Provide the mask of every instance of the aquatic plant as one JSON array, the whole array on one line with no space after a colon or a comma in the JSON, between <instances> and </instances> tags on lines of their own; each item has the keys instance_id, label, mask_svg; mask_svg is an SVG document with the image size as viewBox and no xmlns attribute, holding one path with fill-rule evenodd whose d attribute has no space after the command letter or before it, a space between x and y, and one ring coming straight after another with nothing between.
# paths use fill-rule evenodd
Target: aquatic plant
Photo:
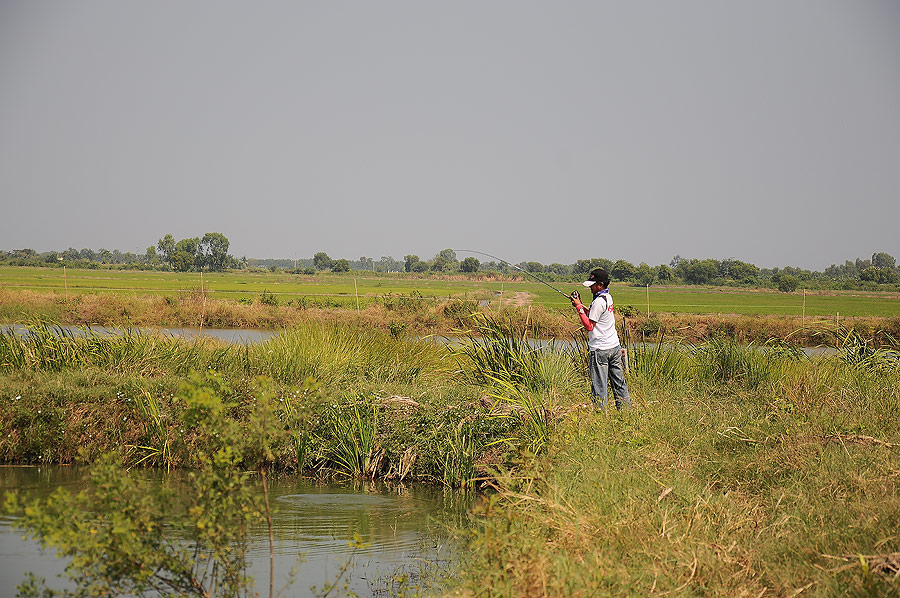
<instances>
[{"instance_id":1,"label":"aquatic plant","mask_svg":"<svg viewBox=\"0 0 900 598\"><path fill-rule=\"evenodd\" d=\"M374 460L377 429L377 411L374 404L366 404L356 400L348 405L332 404L324 415L329 423L327 426L326 451L327 458L334 472L349 477L371 477L379 464Z\"/></svg>"},{"instance_id":2,"label":"aquatic plant","mask_svg":"<svg viewBox=\"0 0 900 598\"><path fill-rule=\"evenodd\" d=\"M130 445L126 447L142 454L139 459L133 462L131 466L138 466L145 463L150 463L170 469L173 462L172 448L167 425L162 415L158 400L147 391L143 389L136 397L134 401L145 423L145 434L153 444L139 445Z\"/></svg>"}]
</instances>

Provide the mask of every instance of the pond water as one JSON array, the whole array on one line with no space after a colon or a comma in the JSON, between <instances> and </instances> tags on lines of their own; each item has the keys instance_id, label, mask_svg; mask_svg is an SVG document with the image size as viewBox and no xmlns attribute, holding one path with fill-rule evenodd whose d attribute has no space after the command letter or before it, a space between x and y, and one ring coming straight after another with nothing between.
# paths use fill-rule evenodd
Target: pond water
<instances>
[{"instance_id":1,"label":"pond water","mask_svg":"<svg viewBox=\"0 0 900 598\"><path fill-rule=\"evenodd\" d=\"M281 476L269 480L269 492L275 541L275 591L285 585L290 570L303 558L287 596L313 596L310 586L321 588L327 583L335 581L342 565L349 562L349 589L361 596L384 595L394 573L420 571L423 563L429 568L447 569L455 559L455 549L446 532L447 527L462 524L472 500L472 496L435 488L372 485L368 483L326 484L293 476ZM47 579L49 588L73 587L66 578L57 578L64 570L67 561L56 556L54 549L42 550L36 541L23 539L24 532L16 527L14 518L4 515L0 520L0 596L12 596L28 570ZM0 487L24 496L45 497L60 487L76 493L85 487L86 469L73 467L23 466L0 467ZM269 571L268 529L263 523L250 531L249 572L256 580L256 590L261 595L268 595ZM177 483L181 473L138 472L155 483ZM358 533L365 543L363 548L352 548L348 542Z\"/></svg>"},{"instance_id":2,"label":"pond water","mask_svg":"<svg viewBox=\"0 0 900 598\"><path fill-rule=\"evenodd\" d=\"M152 334L160 334L192 340L200 336L208 337L234 344L253 344L265 342L276 336L279 331L252 329L179 328L134 328L128 329L116 327L92 326L60 326L58 327L77 336L85 335L85 328L99 335L117 335L129 330ZM575 348L576 342L571 339L537 339L529 338L525 340L530 346L543 350L555 349L562 350ZM465 338L448 335L410 336L410 340L424 341L451 346L461 345ZM832 347L817 346L800 348L807 356L830 355L837 353L837 349ZM23 325L16 324L12 325L0 325L0 333L11 330L23 335L28 329ZM657 343L647 342L642 344L652 349ZM628 346L629 351L641 343L633 343Z\"/></svg>"}]
</instances>

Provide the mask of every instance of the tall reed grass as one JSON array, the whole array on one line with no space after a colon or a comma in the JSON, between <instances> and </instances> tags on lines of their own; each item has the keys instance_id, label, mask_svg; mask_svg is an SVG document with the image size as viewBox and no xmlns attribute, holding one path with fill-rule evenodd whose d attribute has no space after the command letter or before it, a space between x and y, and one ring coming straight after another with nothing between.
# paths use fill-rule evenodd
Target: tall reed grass
<instances>
[{"instance_id":1,"label":"tall reed grass","mask_svg":"<svg viewBox=\"0 0 900 598\"><path fill-rule=\"evenodd\" d=\"M332 405L325 415L328 422L326 428L330 439L328 443L327 456L332 465L334 471L340 475L357 478L374 476L378 464L373 458L375 454L378 423L377 411L374 404L368 405L355 401L348 405Z\"/></svg>"},{"instance_id":2,"label":"tall reed grass","mask_svg":"<svg viewBox=\"0 0 900 598\"><path fill-rule=\"evenodd\" d=\"M147 391L143 390L135 396L135 402L145 424L145 434L148 439L148 444L138 445L130 445L126 447L139 453L139 458L133 462L132 466L138 466L146 463L164 467L168 471L173 463L172 445L167 422L161 410L159 401Z\"/></svg>"},{"instance_id":3,"label":"tall reed grass","mask_svg":"<svg viewBox=\"0 0 900 598\"><path fill-rule=\"evenodd\" d=\"M579 377L572 368L573 358L572 349L558 349L553 342L543 347L527 337L528 328L521 328L499 318L476 314L472 320L472 328L466 332L462 344L452 349L460 368L470 383L485 387L489 396L497 400L496 406L510 406L512 410L499 410L494 416L521 419L526 426L525 443L531 451L541 451L550 439L554 423L554 404L562 395L571 395L575 390Z\"/></svg>"}]
</instances>

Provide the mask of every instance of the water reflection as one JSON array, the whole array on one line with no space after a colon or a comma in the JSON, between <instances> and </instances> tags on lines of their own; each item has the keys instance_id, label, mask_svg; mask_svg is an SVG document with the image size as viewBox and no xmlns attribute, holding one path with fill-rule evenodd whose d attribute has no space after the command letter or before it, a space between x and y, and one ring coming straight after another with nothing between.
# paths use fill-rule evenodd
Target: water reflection
<instances>
[{"instance_id":1,"label":"water reflection","mask_svg":"<svg viewBox=\"0 0 900 598\"><path fill-rule=\"evenodd\" d=\"M371 595L378 587L378 580L405 566L420 562L438 562L446 567L454 557L454 548L446 533L447 525L461 525L470 506L471 496L436 488L389 487L372 483L328 484L292 476L284 476L268 480L274 537L275 588L285 585L290 570L303 558L288 596L312 596L308 588L334 581L343 563L352 561L353 566L349 572L350 589L361 596ZM50 587L70 587L55 578L64 570L65 561L55 556L54 550L42 551L35 541L22 541L23 532L13 527L14 519L5 515L0 522L0 595L13 595L27 570L46 578ZM86 470L81 467L0 467L0 487L33 497L45 497L60 487L76 492L85 488ZM268 529L262 521L251 529L248 554L250 558L249 572L256 580L256 590L264 595L268 590L269 558ZM155 470L137 473L154 484L179 484L180 471L167 476ZM354 548L349 542L355 536L361 537L364 545Z\"/></svg>"}]
</instances>

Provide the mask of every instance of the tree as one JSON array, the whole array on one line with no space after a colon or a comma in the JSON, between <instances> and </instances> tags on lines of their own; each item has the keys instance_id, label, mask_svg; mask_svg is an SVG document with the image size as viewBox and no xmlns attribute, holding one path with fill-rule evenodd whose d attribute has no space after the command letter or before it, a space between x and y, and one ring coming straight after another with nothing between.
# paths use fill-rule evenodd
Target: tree
<instances>
[{"instance_id":1,"label":"tree","mask_svg":"<svg viewBox=\"0 0 900 598\"><path fill-rule=\"evenodd\" d=\"M643 286L648 286L653 284L656 279L654 269L647 264L642 262L636 270L634 276L636 281Z\"/></svg>"},{"instance_id":2,"label":"tree","mask_svg":"<svg viewBox=\"0 0 900 598\"><path fill-rule=\"evenodd\" d=\"M313 260L314 267L318 270L325 270L331 268L333 264L333 260L329 257L327 253L323 252L319 252L314 255Z\"/></svg>"},{"instance_id":3,"label":"tree","mask_svg":"<svg viewBox=\"0 0 900 598\"><path fill-rule=\"evenodd\" d=\"M614 264L609 260L604 258L592 258L590 259L578 259L572 266L572 273L575 275L580 275L587 274L595 268L601 267L611 272Z\"/></svg>"},{"instance_id":4,"label":"tree","mask_svg":"<svg viewBox=\"0 0 900 598\"><path fill-rule=\"evenodd\" d=\"M661 283L666 283L672 281L674 275L671 268L665 264L661 264L655 268L655 275L657 280Z\"/></svg>"},{"instance_id":5,"label":"tree","mask_svg":"<svg viewBox=\"0 0 900 598\"><path fill-rule=\"evenodd\" d=\"M170 256L174 253L176 244L174 238L171 234L166 234L163 238L158 241L157 248L162 257L163 261L168 262L170 261Z\"/></svg>"},{"instance_id":6,"label":"tree","mask_svg":"<svg viewBox=\"0 0 900 598\"><path fill-rule=\"evenodd\" d=\"M709 259L699 260L693 259L680 261L676 269L680 273L685 281L692 284L707 284L719 275L719 265L717 260Z\"/></svg>"},{"instance_id":7,"label":"tree","mask_svg":"<svg viewBox=\"0 0 900 598\"><path fill-rule=\"evenodd\" d=\"M200 242L199 238L186 238L177 242L175 246L175 251L182 251L196 257L198 251Z\"/></svg>"},{"instance_id":8,"label":"tree","mask_svg":"<svg viewBox=\"0 0 900 598\"><path fill-rule=\"evenodd\" d=\"M417 261L411 264L411 271L417 273L421 273L426 272L429 268L428 262Z\"/></svg>"},{"instance_id":9,"label":"tree","mask_svg":"<svg viewBox=\"0 0 900 598\"><path fill-rule=\"evenodd\" d=\"M859 273L860 280L874 282L880 284L888 284L897 282L898 278L896 272L893 268L870 266Z\"/></svg>"},{"instance_id":10,"label":"tree","mask_svg":"<svg viewBox=\"0 0 900 598\"><path fill-rule=\"evenodd\" d=\"M214 232L207 232L199 242L198 251L198 256L201 266L207 268L211 271L224 271L228 262L228 257L229 240L222 233Z\"/></svg>"},{"instance_id":11,"label":"tree","mask_svg":"<svg viewBox=\"0 0 900 598\"><path fill-rule=\"evenodd\" d=\"M404 256L405 263L404 268L406 272L410 272L414 271L413 266L417 263L421 263L418 255L412 254Z\"/></svg>"},{"instance_id":12,"label":"tree","mask_svg":"<svg viewBox=\"0 0 900 598\"><path fill-rule=\"evenodd\" d=\"M379 262L380 267L381 271L388 272L395 272L400 271L404 268L404 264L390 256L382 256Z\"/></svg>"},{"instance_id":13,"label":"tree","mask_svg":"<svg viewBox=\"0 0 900 598\"><path fill-rule=\"evenodd\" d=\"M896 259L888 253L880 252L878 253L873 253L871 261L873 267L892 269L896 267Z\"/></svg>"},{"instance_id":14,"label":"tree","mask_svg":"<svg viewBox=\"0 0 900 598\"><path fill-rule=\"evenodd\" d=\"M185 272L190 271L194 264L195 259L194 255L183 250L175 250L169 257L168 262L174 271L181 272Z\"/></svg>"},{"instance_id":15,"label":"tree","mask_svg":"<svg viewBox=\"0 0 900 598\"><path fill-rule=\"evenodd\" d=\"M465 258L460 265L460 272L471 273L477 272L480 266L480 263L478 259L470 256Z\"/></svg>"},{"instance_id":16,"label":"tree","mask_svg":"<svg viewBox=\"0 0 900 598\"><path fill-rule=\"evenodd\" d=\"M443 249L433 258L431 269L435 271L447 272L455 270L458 264L455 252L451 249Z\"/></svg>"},{"instance_id":17,"label":"tree","mask_svg":"<svg viewBox=\"0 0 900 598\"><path fill-rule=\"evenodd\" d=\"M795 291L799 285L799 280L795 277L789 274L782 274L778 276L777 285L778 290L782 292L787 293Z\"/></svg>"},{"instance_id":18,"label":"tree","mask_svg":"<svg viewBox=\"0 0 900 598\"><path fill-rule=\"evenodd\" d=\"M566 265L558 263L551 263L546 266L546 270L549 272L560 275L568 275L571 271L570 267Z\"/></svg>"},{"instance_id":19,"label":"tree","mask_svg":"<svg viewBox=\"0 0 900 598\"><path fill-rule=\"evenodd\" d=\"M623 260L619 260L614 263L610 272L611 276L617 280L622 281L632 279L636 273L636 269L634 265L629 262Z\"/></svg>"},{"instance_id":20,"label":"tree","mask_svg":"<svg viewBox=\"0 0 900 598\"><path fill-rule=\"evenodd\" d=\"M149 264L153 264L159 261L159 257L157 253L156 247L151 245L152 246L147 247L144 257L145 262Z\"/></svg>"},{"instance_id":21,"label":"tree","mask_svg":"<svg viewBox=\"0 0 900 598\"><path fill-rule=\"evenodd\" d=\"M732 260L729 264L725 276L737 281L751 280L756 279L759 275L759 268L753 264L748 263L738 260Z\"/></svg>"},{"instance_id":22,"label":"tree","mask_svg":"<svg viewBox=\"0 0 900 598\"><path fill-rule=\"evenodd\" d=\"M847 259L843 265L837 265L833 264L824 270L824 274L826 277L834 280L847 280L856 279L859 274L855 262L848 260Z\"/></svg>"},{"instance_id":23,"label":"tree","mask_svg":"<svg viewBox=\"0 0 900 598\"><path fill-rule=\"evenodd\" d=\"M331 270L334 272L350 272L350 265L348 260L343 258L337 260L332 263Z\"/></svg>"},{"instance_id":24,"label":"tree","mask_svg":"<svg viewBox=\"0 0 900 598\"><path fill-rule=\"evenodd\" d=\"M365 256L361 256L358 261L359 266L359 270L374 271L374 258L369 258Z\"/></svg>"},{"instance_id":25,"label":"tree","mask_svg":"<svg viewBox=\"0 0 900 598\"><path fill-rule=\"evenodd\" d=\"M524 269L531 273L540 273L544 271L544 266L540 262L534 261L529 261L524 263Z\"/></svg>"},{"instance_id":26,"label":"tree","mask_svg":"<svg viewBox=\"0 0 900 598\"><path fill-rule=\"evenodd\" d=\"M77 249L71 247L61 254L64 260L64 261L71 262L76 261L81 257Z\"/></svg>"},{"instance_id":27,"label":"tree","mask_svg":"<svg viewBox=\"0 0 900 598\"><path fill-rule=\"evenodd\" d=\"M30 575L20 587L20 596L193 596L197 597L254 595L247 554L249 531L270 513L267 494L261 495L254 479L265 481L266 469L278 463L279 450L293 440L291 430L311 428L303 413L316 413L313 409L296 410L297 415L281 413L273 381L257 379L251 401L241 404L228 384L215 373L190 374L190 381L180 385L176 425L191 438L185 465L192 473L184 478L184 492L155 487L122 466L122 456L114 452L101 457L90 469L89 491L77 493L62 489L45 499L28 500L10 493L4 504L4 512L23 512L20 522L29 535L68 557L67 574L74 591L54 592L40 579ZM320 404L319 392L307 380L302 389L304 405ZM240 421L232 415L236 409L248 410L246 421ZM249 474L249 470L259 471L259 479ZM181 514L173 520L172 509Z\"/></svg>"}]
</instances>

